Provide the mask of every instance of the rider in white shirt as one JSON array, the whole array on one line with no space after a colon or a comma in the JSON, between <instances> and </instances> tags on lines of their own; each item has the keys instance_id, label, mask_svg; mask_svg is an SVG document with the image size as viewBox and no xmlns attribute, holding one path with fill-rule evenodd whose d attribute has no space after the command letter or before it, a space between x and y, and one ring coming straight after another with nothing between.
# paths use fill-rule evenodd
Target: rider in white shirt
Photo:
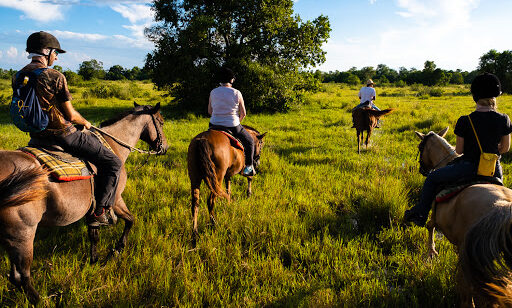
<instances>
[{"instance_id":1,"label":"rider in white shirt","mask_svg":"<svg viewBox=\"0 0 512 308\"><path fill-rule=\"evenodd\" d=\"M371 78L366 82L366 86L361 88L358 95L360 99L360 104L355 107L356 108L360 108L366 105L376 110L380 110L373 102L376 98L376 92L374 88L374 83Z\"/></svg>"}]
</instances>

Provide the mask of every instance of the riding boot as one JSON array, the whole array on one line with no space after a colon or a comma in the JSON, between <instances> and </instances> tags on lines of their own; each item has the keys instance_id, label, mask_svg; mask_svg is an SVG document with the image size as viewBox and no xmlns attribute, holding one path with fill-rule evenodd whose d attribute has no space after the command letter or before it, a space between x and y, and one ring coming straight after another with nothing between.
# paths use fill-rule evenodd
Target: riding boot
<instances>
[{"instance_id":1,"label":"riding boot","mask_svg":"<svg viewBox=\"0 0 512 308\"><path fill-rule=\"evenodd\" d=\"M103 207L97 207L93 213L87 217L87 223L90 227L94 227L107 226L112 224L112 220L108 217L109 208Z\"/></svg>"}]
</instances>

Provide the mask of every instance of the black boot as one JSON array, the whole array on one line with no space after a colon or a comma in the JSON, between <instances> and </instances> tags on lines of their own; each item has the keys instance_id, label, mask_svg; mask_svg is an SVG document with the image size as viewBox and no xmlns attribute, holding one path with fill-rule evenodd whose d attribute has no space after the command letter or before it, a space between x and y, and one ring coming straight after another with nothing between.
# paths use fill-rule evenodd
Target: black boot
<instances>
[{"instance_id":1,"label":"black boot","mask_svg":"<svg viewBox=\"0 0 512 308\"><path fill-rule=\"evenodd\" d=\"M97 207L95 211L90 215L89 215L87 219L87 223L90 227L94 227L107 226L112 224L112 223L108 216L108 209L104 207Z\"/></svg>"},{"instance_id":2,"label":"black boot","mask_svg":"<svg viewBox=\"0 0 512 308\"><path fill-rule=\"evenodd\" d=\"M420 214L413 210L414 209L408 209L410 210L406 210L404 214L404 221L407 223L413 223L418 226L422 227L425 226L426 222L428 217Z\"/></svg>"}]
</instances>

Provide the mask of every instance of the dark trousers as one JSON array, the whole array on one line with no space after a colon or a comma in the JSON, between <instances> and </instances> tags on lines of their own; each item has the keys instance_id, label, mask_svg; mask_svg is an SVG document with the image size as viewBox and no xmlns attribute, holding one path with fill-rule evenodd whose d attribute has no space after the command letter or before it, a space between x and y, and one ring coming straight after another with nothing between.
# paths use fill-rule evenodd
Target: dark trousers
<instances>
[{"instance_id":1,"label":"dark trousers","mask_svg":"<svg viewBox=\"0 0 512 308\"><path fill-rule=\"evenodd\" d=\"M95 137L90 134L87 134L80 131L77 131L64 137L57 137L55 138L59 145L67 152L75 156L93 163L97 168L97 174L95 178L95 196L97 207L109 207L113 205L115 194L119 180L119 177L122 166L122 162L119 157L108 149Z\"/></svg>"},{"instance_id":2,"label":"dark trousers","mask_svg":"<svg viewBox=\"0 0 512 308\"><path fill-rule=\"evenodd\" d=\"M244 147L245 161L245 165L253 165L254 149L254 141L252 137L242 125L240 125L233 127L227 127L218 125L214 125L209 122L209 128L216 130L226 131L230 133L234 136L239 139Z\"/></svg>"},{"instance_id":3,"label":"dark trousers","mask_svg":"<svg viewBox=\"0 0 512 308\"><path fill-rule=\"evenodd\" d=\"M456 181L464 178L468 178L476 176L478 167L478 162L465 161L461 161L454 164L443 167L433 171L428 175L423 186L419 202L413 209L425 217L429 214L432 203L435 198L438 186L456 182ZM502 179L502 168L498 159L496 166L494 177Z\"/></svg>"}]
</instances>

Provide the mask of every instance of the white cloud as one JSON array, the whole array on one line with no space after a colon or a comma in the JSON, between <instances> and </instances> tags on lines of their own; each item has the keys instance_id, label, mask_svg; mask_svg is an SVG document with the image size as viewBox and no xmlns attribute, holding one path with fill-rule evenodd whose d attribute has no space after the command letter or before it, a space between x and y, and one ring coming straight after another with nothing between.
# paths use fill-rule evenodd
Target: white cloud
<instances>
[{"instance_id":1,"label":"white cloud","mask_svg":"<svg viewBox=\"0 0 512 308\"><path fill-rule=\"evenodd\" d=\"M112 10L119 13L131 23L130 25L123 25L124 28L131 31L132 38L121 35L116 35L115 37L127 43L132 46L142 48L152 48L153 45L147 39L144 34L144 29L153 23L154 14L149 5L131 4L118 4L110 6Z\"/></svg>"},{"instance_id":2,"label":"white cloud","mask_svg":"<svg viewBox=\"0 0 512 308\"><path fill-rule=\"evenodd\" d=\"M57 37L60 39L74 39L78 40L95 41L104 40L109 38L109 36L107 36L99 34L77 33L78 32L62 31L57 30L53 31L49 31L52 33Z\"/></svg>"},{"instance_id":3,"label":"white cloud","mask_svg":"<svg viewBox=\"0 0 512 308\"><path fill-rule=\"evenodd\" d=\"M153 13L151 10L150 6L137 4L118 4L114 5L111 5L111 9L121 14L125 18L127 18L133 25L139 21L147 21L153 19Z\"/></svg>"},{"instance_id":4,"label":"white cloud","mask_svg":"<svg viewBox=\"0 0 512 308\"><path fill-rule=\"evenodd\" d=\"M12 46L7 50L7 52L6 53L9 58L13 58L13 59L17 57L18 56L18 52L17 48L16 48Z\"/></svg>"},{"instance_id":5,"label":"white cloud","mask_svg":"<svg viewBox=\"0 0 512 308\"><path fill-rule=\"evenodd\" d=\"M55 20L63 20L63 13L62 15L63 8L61 5L50 3L46 1L40 0L0 0L0 6L15 9L23 12L24 15L20 16L22 19L26 18L35 20L41 22L47 22Z\"/></svg>"}]
</instances>

